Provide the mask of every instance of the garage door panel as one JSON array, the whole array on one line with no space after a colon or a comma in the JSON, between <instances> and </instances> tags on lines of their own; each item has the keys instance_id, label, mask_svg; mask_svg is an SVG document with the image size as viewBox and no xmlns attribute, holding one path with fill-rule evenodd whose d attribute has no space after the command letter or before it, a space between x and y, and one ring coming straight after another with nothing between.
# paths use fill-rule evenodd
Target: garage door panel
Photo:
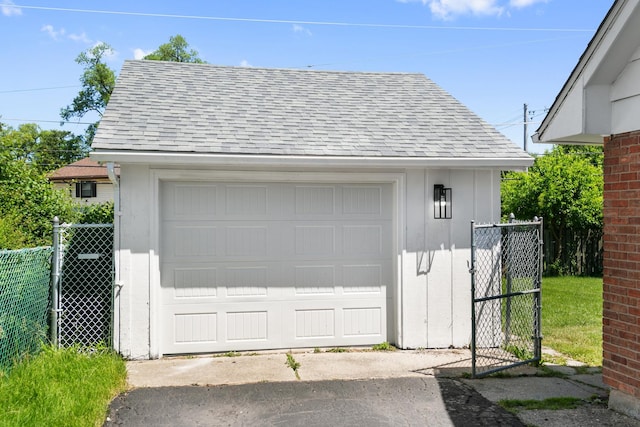
<instances>
[{"instance_id":1,"label":"garage door panel","mask_svg":"<svg viewBox=\"0 0 640 427\"><path fill-rule=\"evenodd\" d=\"M161 183L162 204L160 261L163 334L161 346L162 354L321 346L369 345L387 340L387 306L390 302L392 277L391 185L365 184L235 183L169 183Z\"/></svg>"},{"instance_id":2,"label":"garage door panel","mask_svg":"<svg viewBox=\"0 0 640 427\"><path fill-rule=\"evenodd\" d=\"M227 185L225 189L226 200L225 201L225 215L235 217L253 217L251 216L264 217L267 213L268 188L264 185Z\"/></svg>"},{"instance_id":3,"label":"garage door panel","mask_svg":"<svg viewBox=\"0 0 640 427\"><path fill-rule=\"evenodd\" d=\"M365 345L379 343L387 340L386 332L387 328L386 311L384 304L380 304L380 298L364 298L348 299L344 298L338 301L332 300L311 300L297 301L285 307L283 324L284 328L285 346L298 347L302 346L329 345L335 346L344 345ZM321 343L325 339L331 339L327 342Z\"/></svg>"},{"instance_id":4,"label":"garage door panel","mask_svg":"<svg viewBox=\"0 0 640 427\"><path fill-rule=\"evenodd\" d=\"M192 219L206 219L217 214L219 185L211 183L170 183L163 183L163 190L161 198L161 204L163 215L166 220Z\"/></svg>"}]
</instances>

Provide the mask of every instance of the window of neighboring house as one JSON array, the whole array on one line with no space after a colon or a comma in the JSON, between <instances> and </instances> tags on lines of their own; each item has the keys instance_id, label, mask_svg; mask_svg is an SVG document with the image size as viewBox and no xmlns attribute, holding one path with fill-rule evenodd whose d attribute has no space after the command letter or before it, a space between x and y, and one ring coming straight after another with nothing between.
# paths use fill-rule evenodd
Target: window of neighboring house
<instances>
[{"instance_id":1,"label":"window of neighboring house","mask_svg":"<svg viewBox=\"0 0 640 427\"><path fill-rule=\"evenodd\" d=\"M97 187L96 182L90 181L82 181L76 183L76 197L81 198L91 198L97 196Z\"/></svg>"}]
</instances>

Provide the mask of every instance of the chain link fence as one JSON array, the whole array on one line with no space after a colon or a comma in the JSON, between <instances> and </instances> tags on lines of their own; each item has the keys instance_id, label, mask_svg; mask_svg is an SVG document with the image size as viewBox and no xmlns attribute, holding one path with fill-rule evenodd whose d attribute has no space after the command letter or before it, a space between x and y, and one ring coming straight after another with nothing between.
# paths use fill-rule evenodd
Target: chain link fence
<instances>
[{"instance_id":1,"label":"chain link fence","mask_svg":"<svg viewBox=\"0 0 640 427\"><path fill-rule=\"evenodd\" d=\"M472 376L478 377L526 363L539 362L541 357L540 302L542 267L542 220L530 222L512 222L508 224L478 225L472 224L472 292L473 298L472 317Z\"/></svg>"},{"instance_id":2,"label":"chain link fence","mask_svg":"<svg viewBox=\"0 0 640 427\"><path fill-rule=\"evenodd\" d=\"M58 233L57 255L59 276L58 280L57 329L57 343L61 346L79 345L85 347L100 345L111 346L112 291L113 287L113 224L62 224L58 226L54 225L54 233Z\"/></svg>"},{"instance_id":3,"label":"chain link fence","mask_svg":"<svg viewBox=\"0 0 640 427\"><path fill-rule=\"evenodd\" d=\"M15 363L27 354L35 353L46 339L51 271L51 258L53 250L50 246L49 247L0 251L0 371L8 372Z\"/></svg>"}]
</instances>

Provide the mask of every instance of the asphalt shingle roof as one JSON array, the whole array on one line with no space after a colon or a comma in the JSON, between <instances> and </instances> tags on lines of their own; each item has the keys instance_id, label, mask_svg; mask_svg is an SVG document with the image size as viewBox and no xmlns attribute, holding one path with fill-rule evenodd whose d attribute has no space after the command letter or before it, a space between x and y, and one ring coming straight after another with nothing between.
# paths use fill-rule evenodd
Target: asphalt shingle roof
<instances>
[{"instance_id":1,"label":"asphalt shingle roof","mask_svg":"<svg viewBox=\"0 0 640 427\"><path fill-rule=\"evenodd\" d=\"M93 143L94 150L124 150L205 153L322 156L423 157L466 158L530 158L526 153L422 74L345 72L250 68L152 61L125 61Z\"/></svg>"}]
</instances>

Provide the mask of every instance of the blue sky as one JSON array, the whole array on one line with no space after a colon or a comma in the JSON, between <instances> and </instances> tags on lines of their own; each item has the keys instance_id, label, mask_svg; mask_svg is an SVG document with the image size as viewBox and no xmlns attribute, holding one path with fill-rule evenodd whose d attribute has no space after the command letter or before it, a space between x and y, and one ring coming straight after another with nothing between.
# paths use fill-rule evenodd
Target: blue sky
<instances>
[{"instance_id":1,"label":"blue sky","mask_svg":"<svg viewBox=\"0 0 640 427\"><path fill-rule=\"evenodd\" d=\"M70 103L80 88L78 80L83 69L74 61L78 54L100 42L109 43L116 52L107 62L118 73L124 60L136 58L155 49L176 34L181 34L205 61L219 65L365 71L416 72L426 75L519 145L523 144L523 104L527 103L533 112L530 116L529 135L535 130L591 38L614 0L426 0L325 0L321 1L285 0L183 0L179 2L143 1L0 0L0 39L4 41L0 54L0 121L15 127L24 122L36 122L43 128L59 128L59 110ZM61 128L82 134L84 124L67 123ZM529 145L530 151L541 152L550 147Z\"/></svg>"}]
</instances>

